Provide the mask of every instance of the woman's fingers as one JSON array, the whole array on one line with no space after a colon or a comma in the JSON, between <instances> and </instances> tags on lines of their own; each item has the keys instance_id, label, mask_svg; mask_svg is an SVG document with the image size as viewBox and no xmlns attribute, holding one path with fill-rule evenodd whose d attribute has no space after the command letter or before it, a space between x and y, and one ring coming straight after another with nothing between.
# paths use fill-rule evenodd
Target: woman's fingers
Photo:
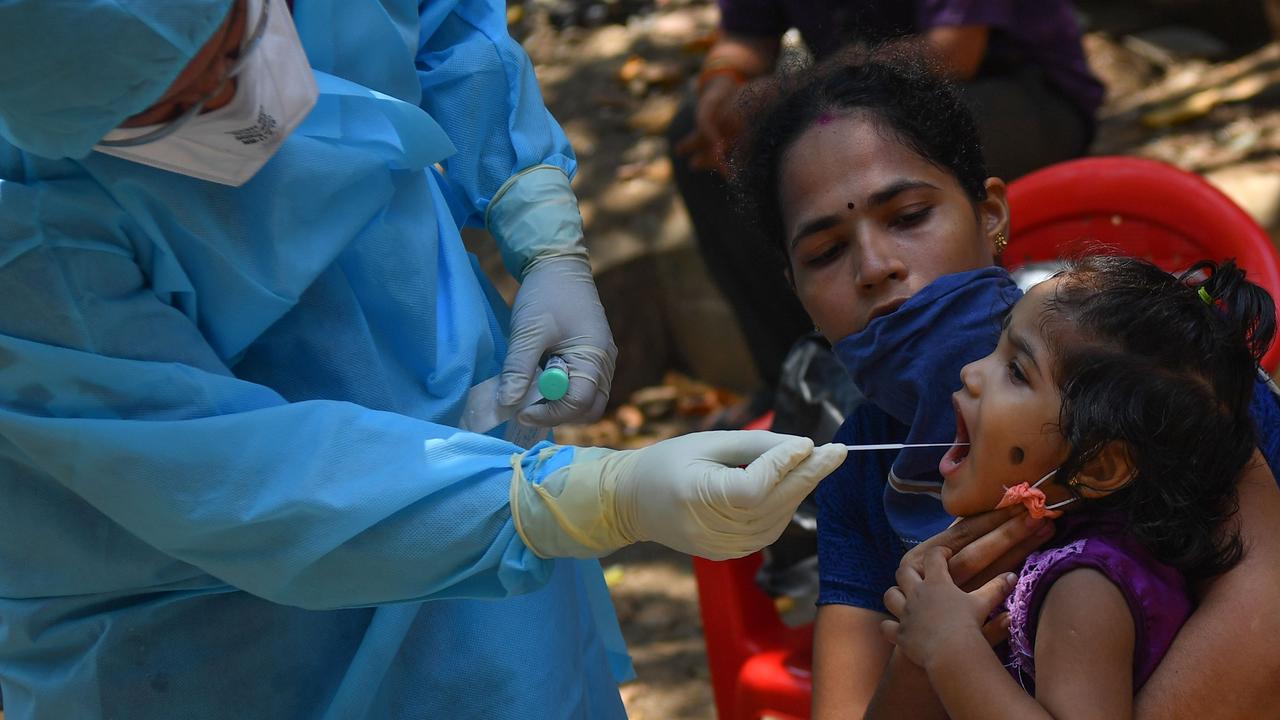
<instances>
[{"instance_id":1,"label":"woman's fingers","mask_svg":"<svg viewBox=\"0 0 1280 720\"><path fill-rule=\"evenodd\" d=\"M971 590L983 584L1001 573L1015 571L1021 567L1027 556L1050 538L1053 533L1053 524L1044 522L1031 530L1031 534L1019 542L1013 547L983 569L977 572L962 586L967 590Z\"/></svg>"},{"instance_id":2,"label":"woman's fingers","mask_svg":"<svg viewBox=\"0 0 1280 720\"><path fill-rule=\"evenodd\" d=\"M947 546L938 546L928 550L925 556L925 578L935 580L941 578L945 580L951 580L948 562L953 553Z\"/></svg>"},{"instance_id":3,"label":"woman's fingers","mask_svg":"<svg viewBox=\"0 0 1280 720\"><path fill-rule=\"evenodd\" d=\"M923 558L930 548L942 546L950 549L953 553L953 558L967 546L1000 527L1004 523L1022 511L1021 507L1015 508L1011 507L993 511L970 517L959 519L943 531L914 547L905 554L901 564L913 566L919 574L923 574ZM952 570L953 578L958 582L962 582L962 578L957 577L953 566Z\"/></svg>"},{"instance_id":4,"label":"woman's fingers","mask_svg":"<svg viewBox=\"0 0 1280 720\"><path fill-rule=\"evenodd\" d=\"M954 551L949 564L951 575L960 587L970 587L976 577L989 578L1011 567L996 567L998 563L1017 551L1023 543L1036 536L1037 531L1045 527L1046 522L1042 520L1029 522L1025 513L1020 509L1015 515L1006 518L995 527L971 540L958 549L949 544ZM1033 547L1047 539L1046 535L1034 541ZM1052 533L1051 526L1046 532Z\"/></svg>"}]
</instances>

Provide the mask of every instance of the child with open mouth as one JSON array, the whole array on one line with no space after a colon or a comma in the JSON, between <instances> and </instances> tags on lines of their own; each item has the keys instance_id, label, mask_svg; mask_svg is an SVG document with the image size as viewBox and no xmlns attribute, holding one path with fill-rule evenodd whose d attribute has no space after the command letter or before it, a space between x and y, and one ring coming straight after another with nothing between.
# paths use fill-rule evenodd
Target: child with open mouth
<instances>
[{"instance_id":1,"label":"child with open mouth","mask_svg":"<svg viewBox=\"0 0 1280 720\"><path fill-rule=\"evenodd\" d=\"M966 516L1013 504L1024 504L1032 517L1058 517L1056 537L1026 560L1019 576L1003 574L970 594L957 587L947 570L947 552L937 548L921 574L903 570L884 602L897 619L883 622L883 633L923 672L936 696L920 702L940 704L951 718L1131 717L1134 695L1157 666L1192 609L1190 588L1231 568L1244 551L1231 519L1237 509L1236 482L1254 452L1255 436L1249 406L1257 364L1276 330L1272 299L1232 263L1201 263L1178 279L1144 261L1114 256L1078 259L1053 278L1031 289L1006 316L995 352L962 368L962 387L953 397L957 420L956 443L941 459L942 502L948 514ZM1009 643L993 652L982 628L1002 601L1009 612ZM874 701L869 717L903 716L904 707L878 708ZM890 674L885 686L905 679Z\"/></svg>"}]
</instances>

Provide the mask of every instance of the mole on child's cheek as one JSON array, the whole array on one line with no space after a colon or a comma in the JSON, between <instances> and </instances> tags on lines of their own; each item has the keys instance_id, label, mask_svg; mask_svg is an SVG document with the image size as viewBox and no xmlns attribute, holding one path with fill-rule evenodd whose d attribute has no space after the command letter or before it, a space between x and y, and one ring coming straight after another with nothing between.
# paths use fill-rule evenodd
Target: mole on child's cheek
<instances>
[{"instance_id":1,"label":"mole on child's cheek","mask_svg":"<svg viewBox=\"0 0 1280 720\"><path fill-rule=\"evenodd\" d=\"M1025 455L1024 450L1018 446L1013 446L1010 450L1010 461L1013 465L1017 465L1023 462Z\"/></svg>"}]
</instances>

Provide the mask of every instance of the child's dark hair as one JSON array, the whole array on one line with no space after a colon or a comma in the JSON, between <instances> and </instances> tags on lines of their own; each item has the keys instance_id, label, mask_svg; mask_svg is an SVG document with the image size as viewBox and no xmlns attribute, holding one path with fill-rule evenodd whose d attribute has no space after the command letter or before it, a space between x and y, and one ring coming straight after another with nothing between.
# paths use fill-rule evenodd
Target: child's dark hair
<instances>
[{"instance_id":1,"label":"child's dark hair","mask_svg":"<svg viewBox=\"0 0 1280 720\"><path fill-rule=\"evenodd\" d=\"M919 45L901 45L870 50L850 50L833 57L812 69L782 75L767 94L773 98L750 114L759 118L735 150L735 186L745 206L754 209L762 228L786 257L779 193L781 165L784 154L804 132L825 116L863 113L927 161L952 173L975 203L986 198L986 171L976 124L954 84L946 78L935 60Z\"/></svg>"},{"instance_id":2,"label":"child's dark hair","mask_svg":"<svg viewBox=\"0 0 1280 720\"><path fill-rule=\"evenodd\" d=\"M1228 570L1243 555L1240 535L1226 524L1238 509L1236 481L1250 459L1257 441L1249 411L1258 362L1276 332L1274 300L1230 260L1220 265L1203 261L1176 278L1146 261L1126 257L1094 256L1070 262L1052 296L1046 300L1042 334L1055 354L1055 374L1063 396L1060 425L1071 451L1054 478L1079 498L1082 488L1067 483L1111 442L1122 442L1133 474L1120 488L1090 503L1123 512L1130 530L1154 555L1196 581Z\"/></svg>"}]
</instances>

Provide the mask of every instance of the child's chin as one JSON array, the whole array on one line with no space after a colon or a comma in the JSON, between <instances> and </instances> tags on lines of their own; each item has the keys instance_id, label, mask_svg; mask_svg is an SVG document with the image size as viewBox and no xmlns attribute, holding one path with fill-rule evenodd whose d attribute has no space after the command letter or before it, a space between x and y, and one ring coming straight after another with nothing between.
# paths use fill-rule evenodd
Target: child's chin
<instances>
[{"instance_id":1,"label":"child's chin","mask_svg":"<svg viewBox=\"0 0 1280 720\"><path fill-rule=\"evenodd\" d=\"M941 495L942 504L945 511L954 517L960 517L964 515L962 503L958 502L954 495L948 493L945 485Z\"/></svg>"},{"instance_id":2,"label":"child's chin","mask_svg":"<svg viewBox=\"0 0 1280 720\"><path fill-rule=\"evenodd\" d=\"M972 498L966 498L963 494L955 492L949 492L945 484L941 494L942 506L949 515L959 518L980 514L992 507L982 507Z\"/></svg>"}]
</instances>

